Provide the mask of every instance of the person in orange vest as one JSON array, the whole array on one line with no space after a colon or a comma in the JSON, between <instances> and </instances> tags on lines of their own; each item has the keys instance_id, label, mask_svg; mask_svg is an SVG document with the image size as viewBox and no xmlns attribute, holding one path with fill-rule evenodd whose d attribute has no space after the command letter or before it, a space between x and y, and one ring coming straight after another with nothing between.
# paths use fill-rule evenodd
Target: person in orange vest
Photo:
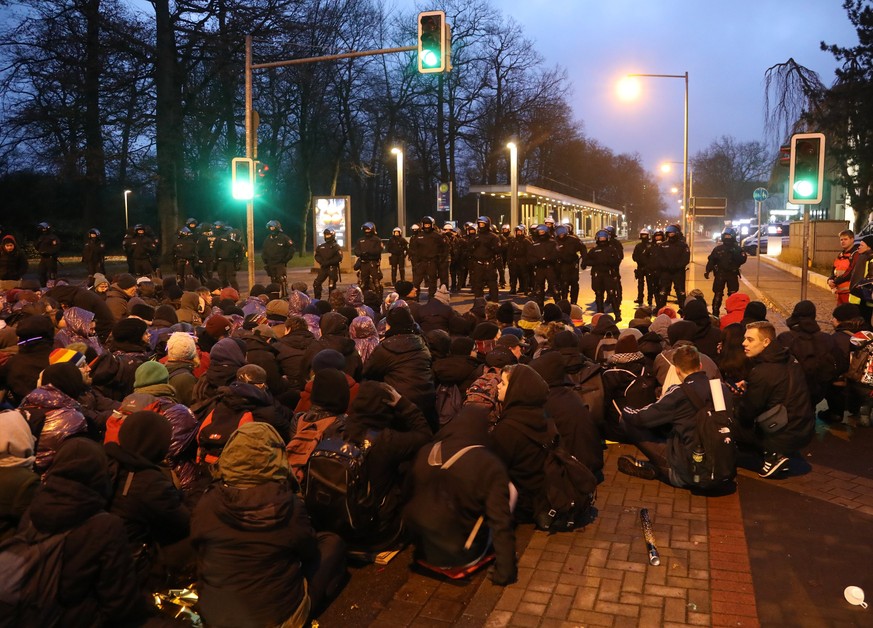
<instances>
[{"instance_id":1,"label":"person in orange vest","mask_svg":"<svg viewBox=\"0 0 873 628\"><path fill-rule=\"evenodd\" d=\"M854 241L854 232L850 230L845 230L840 232L839 236L841 251L834 261L832 273L828 280L828 285L835 294L838 304L849 303L851 278L857 256L858 248Z\"/></svg>"}]
</instances>

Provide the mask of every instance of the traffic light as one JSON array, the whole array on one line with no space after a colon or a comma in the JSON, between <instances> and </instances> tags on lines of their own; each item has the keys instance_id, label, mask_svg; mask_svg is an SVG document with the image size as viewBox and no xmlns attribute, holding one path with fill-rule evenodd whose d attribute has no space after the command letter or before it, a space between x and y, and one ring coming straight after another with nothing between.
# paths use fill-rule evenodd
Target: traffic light
<instances>
[{"instance_id":1,"label":"traffic light","mask_svg":"<svg viewBox=\"0 0 873 628\"><path fill-rule=\"evenodd\" d=\"M254 163L252 159L248 158L232 158L232 172L231 189L233 198L239 200L252 200L254 197Z\"/></svg>"},{"instance_id":2,"label":"traffic light","mask_svg":"<svg viewBox=\"0 0 873 628\"><path fill-rule=\"evenodd\" d=\"M447 31L448 27L446 23L444 11L428 11L419 14L418 25L418 68L420 73L441 73L447 70L447 53L448 43Z\"/></svg>"},{"instance_id":3,"label":"traffic light","mask_svg":"<svg viewBox=\"0 0 873 628\"><path fill-rule=\"evenodd\" d=\"M270 166L262 162L258 161L256 164L256 170L257 178L262 181L268 177L270 173Z\"/></svg>"},{"instance_id":4,"label":"traffic light","mask_svg":"<svg viewBox=\"0 0 873 628\"><path fill-rule=\"evenodd\" d=\"M789 182L789 202L797 204L818 204L822 201L825 149L825 135L820 133L793 134L790 145Z\"/></svg>"}]
</instances>

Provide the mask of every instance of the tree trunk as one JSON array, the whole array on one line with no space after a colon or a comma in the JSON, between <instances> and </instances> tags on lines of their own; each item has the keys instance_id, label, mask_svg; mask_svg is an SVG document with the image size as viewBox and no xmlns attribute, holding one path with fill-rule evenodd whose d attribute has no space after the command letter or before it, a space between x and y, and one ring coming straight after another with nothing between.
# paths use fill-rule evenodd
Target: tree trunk
<instances>
[{"instance_id":1,"label":"tree trunk","mask_svg":"<svg viewBox=\"0 0 873 628\"><path fill-rule=\"evenodd\" d=\"M176 45L170 11L169 0L154 0L156 19L155 79L156 93L156 130L157 176L156 196L163 256L168 256L171 250L178 221L177 192L177 167L181 166L182 143L180 102L177 75Z\"/></svg>"}]
</instances>

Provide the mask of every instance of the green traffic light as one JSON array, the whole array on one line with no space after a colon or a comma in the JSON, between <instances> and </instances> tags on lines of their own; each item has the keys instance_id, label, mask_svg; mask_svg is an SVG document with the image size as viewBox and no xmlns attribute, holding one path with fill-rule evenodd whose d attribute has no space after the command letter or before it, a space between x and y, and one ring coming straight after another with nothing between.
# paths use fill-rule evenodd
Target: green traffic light
<instances>
[{"instance_id":1,"label":"green traffic light","mask_svg":"<svg viewBox=\"0 0 873 628\"><path fill-rule=\"evenodd\" d=\"M439 55L431 50L424 50L422 57L422 62L424 66L431 67L438 67L440 64Z\"/></svg>"},{"instance_id":2,"label":"green traffic light","mask_svg":"<svg viewBox=\"0 0 873 628\"><path fill-rule=\"evenodd\" d=\"M794 183L793 188L796 196L804 198L813 198L816 196L815 189L815 185L810 180L799 180Z\"/></svg>"}]
</instances>

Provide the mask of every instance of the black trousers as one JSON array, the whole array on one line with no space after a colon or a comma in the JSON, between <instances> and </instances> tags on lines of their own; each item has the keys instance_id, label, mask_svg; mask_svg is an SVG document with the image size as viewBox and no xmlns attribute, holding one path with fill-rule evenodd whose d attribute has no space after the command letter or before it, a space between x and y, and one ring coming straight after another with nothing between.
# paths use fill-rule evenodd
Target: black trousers
<instances>
[{"instance_id":1,"label":"black trousers","mask_svg":"<svg viewBox=\"0 0 873 628\"><path fill-rule=\"evenodd\" d=\"M554 298L556 289L556 277L555 268L550 264L536 265L534 269L533 283L534 299L542 309L546 296ZM548 288L545 287L548 283Z\"/></svg>"},{"instance_id":2,"label":"black trousers","mask_svg":"<svg viewBox=\"0 0 873 628\"><path fill-rule=\"evenodd\" d=\"M489 290L489 300L495 302L499 301L498 282L498 277L497 270L493 262L487 261L479 261L475 260L472 262L471 273L472 289L474 297L479 297L484 295L484 288L487 283Z\"/></svg>"},{"instance_id":3,"label":"black trousers","mask_svg":"<svg viewBox=\"0 0 873 628\"><path fill-rule=\"evenodd\" d=\"M322 293L322 286L325 280L328 279L328 293L337 287L338 275L338 266L332 265L330 266L321 266L316 277L313 282L313 294L316 299L321 299Z\"/></svg>"},{"instance_id":4,"label":"black trousers","mask_svg":"<svg viewBox=\"0 0 873 628\"><path fill-rule=\"evenodd\" d=\"M686 295L685 290L685 271L684 268L678 271L670 270L661 271L659 278L658 309L666 305L668 296L672 287L675 291L679 307L683 307Z\"/></svg>"},{"instance_id":5,"label":"black trousers","mask_svg":"<svg viewBox=\"0 0 873 628\"><path fill-rule=\"evenodd\" d=\"M529 268L526 261L520 261L510 260L508 264L509 274L509 284L510 292L514 293L519 292L526 293L529 289L530 280L529 275Z\"/></svg>"},{"instance_id":6,"label":"black trousers","mask_svg":"<svg viewBox=\"0 0 873 628\"><path fill-rule=\"evenodd\" d=\"M439 272L437 259L423 259L413 267L413 281L416 291L416 295L420 294L420 287L422 283L426 282L429 298L433 298L436 292Z\"/></svg>"},{"instance_id":7,"label":"black trousers","mask_svg":"<svg viewBox=\"0 0 873 628\"><path fill-rule=\"evenodd\" d=\"M560 298L563 299L569 298L571 304L577 302L579 293L579 268L578 263L560 262L558 265L558 278Z\"/></svg>"},{"instance_id":8,"label":"black trousers","mask_svg":"<svg viewBox=\"0 0 873 628\"><path fill-rule=\"evenodd\" d=\"M230 286L238 290L238 283L236 279L236 267L235 262L228 260L219 260L216 265L218 277L221 282L222 287L226 287Z\"/></svg>"},{"instance_id":9,"label":"black trousers","mask_svg":"<svg viewBox=\"0 0 873 628\"><path fill-rule=\"evenodd\" d=\"M379 260L362 260L360 268L360 286L362 290L368 290L373 291L381 295L382 291L382 274Z\"/></svg>"}]
</instances>

